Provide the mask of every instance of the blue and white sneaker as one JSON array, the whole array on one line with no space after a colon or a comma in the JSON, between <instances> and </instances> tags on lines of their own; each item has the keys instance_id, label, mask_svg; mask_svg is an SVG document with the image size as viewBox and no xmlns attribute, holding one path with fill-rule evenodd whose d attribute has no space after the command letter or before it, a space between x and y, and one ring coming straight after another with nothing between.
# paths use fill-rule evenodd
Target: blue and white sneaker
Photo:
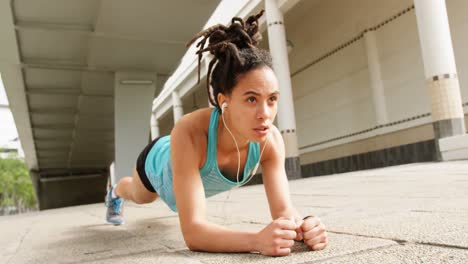
<instances>
[{"instance_id":1,"label":"blue and white sneaker","mask_svg":"<svg viewBox=\"0 0 468 264\"><path fill-rule=\"evenodd\" d=\"M112 198L112 192L115 186L111 186L108 190L108 191L105 198L105 204L107 208L106 219L107 223L116 225L120 225L124 223L123 213L123 209L124 199L122 198L116 197L118 198Z\"/></svg>"}]
</instances>

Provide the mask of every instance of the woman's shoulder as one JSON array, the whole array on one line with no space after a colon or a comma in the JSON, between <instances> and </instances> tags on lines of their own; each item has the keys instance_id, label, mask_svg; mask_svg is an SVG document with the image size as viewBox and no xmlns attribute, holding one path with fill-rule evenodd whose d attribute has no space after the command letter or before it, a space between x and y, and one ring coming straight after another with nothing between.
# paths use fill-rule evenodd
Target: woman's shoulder
<instances>
[{"instance_id":1,"label":"woman's shoulder","mask_svg":"<svg viewBox=\"0 0 468 264\"><path fill-rule=\"evenodd\" d=\"M178 137L190 137L190 140L196 145L206 142L208 133L208 129L210 121L211 114L213 110L212 108L203 108L194 111L185 115L179 120L176 123L171 133L171 139L175 139Z\"/></svg>"},{"instance_id":2,"label":"woman's shoulder","mask_svg":"<svg viewBox=\"0 0 468 264\"><path fill-rule=\"evenodd\" d=\"M185 115L179 120L177 122L175 125L176 128L178 126L191 131L192 132L201 132L208 129L208 127L210 120L211 114L213 109L211 108L203 108L194 111Z\"/></svg>"},{"instance_id":3,"label":"woman's shoulder","mask_svg":"<svg viewBox=\"0 0 468 264\"><path fill-rule=\"evenodd\" d=\"M203 165L205 160L208 137L208 128L211 114L213 110L212 108L204 108L192 112L183 116L175 125L171 133L171 142L179 142L176 147L186 150L192 146L196 153L199 158L197 162L200 168Z\"/></svg>"}]
</instances>

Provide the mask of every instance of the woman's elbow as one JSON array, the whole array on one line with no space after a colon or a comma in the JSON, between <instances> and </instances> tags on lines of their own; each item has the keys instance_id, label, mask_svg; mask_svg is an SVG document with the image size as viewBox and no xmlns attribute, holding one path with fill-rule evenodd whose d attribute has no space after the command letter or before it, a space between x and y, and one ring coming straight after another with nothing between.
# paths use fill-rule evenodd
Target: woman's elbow
<instances>
[{"instance_id":1,"label":"woman's elbow","mask_svg":"<svg viewBox=\"0 0 468 264\"><path fill-rule=\"evenodd\" d=\"M194 231L197 230L197 229L193 223L192 224L191 222L190 227L185 226L185 227L186 228L182 227L182 232L185 243L188 248L192 251L197 251L201 250L201 249L199 245L199 234L198 234Z\"/></svg>"},{"instance_id":2,"label":"woman's elbow","mask_svg":"<svg viewBox=\"0 0 468 264\"><path fill-rule=\"evenodd\" d=\"M186 240L186 242L185 240L186 245L190 251L199 251L199 249L196 245L196 243L191 242Z\"/></svg>"},{"instance_id":3,"label":"woman's elbow","mask_svg":"<svg viewBox=\"0 0 468 264\"><path fill-rule=\"evenodd\" d=\"M185 243L189 250L194 251L200 251L201 249L197 240L193 235L188 235L184 234L184 239Z\"/></svg>"}]
</instances>

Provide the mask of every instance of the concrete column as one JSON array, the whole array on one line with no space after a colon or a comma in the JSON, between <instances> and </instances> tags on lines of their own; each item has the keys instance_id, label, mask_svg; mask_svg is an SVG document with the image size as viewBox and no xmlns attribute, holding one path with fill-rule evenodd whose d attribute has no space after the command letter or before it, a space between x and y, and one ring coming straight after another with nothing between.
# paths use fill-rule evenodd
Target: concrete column
<instances>
[{"instance_id":1,"label":"concrete column","mask_svg":"<svg viewBox=\"0 0 468 264\"><path fill-rule=\"evenodd\" d=\"M279 111L277 116L279 128L281 132L285 143L286 153L286 171L289 179L296 179L301 177L301 171L296 130L296 126L293 95L292 92L286 39L283 19L283 15L279 8L277 0L265 0L266 19L267 21L270 52L273 59L273 67L277 77L278 77L281 94L278 107Z\"/></svg>"},{"instance_id":2,"label":"concrete column","mask_svg":"<svg viewBox=\"0 0 468 264\"><path fill-rule=\"evenodd\" d=\"M115 160L114 163L113 161L109 167L109 178L107 184L111 184L116 182L115 169Z\"/></svg>"},{"instance_id":3,"label":"concrete column","mask_svg":"<svg viewBox=\"0 0 468 264\"><path fill-rule=\"evenodd\" d=\"M44 209L43 194L42 190L39 188L41 187L40 182L40 175L38 171L36 170L29 170L29 172L37 200L39 209Z\"/></svg>"},{"instance_id":4,"label":"concrete column","mask_svg":"<svg viewBox=\"0 0 468 264\"><path fill-rule=\"evenodd\" d=\"M132 176L138 155L148 143L148 138L149 132L148 121L151 117L152 103L156 87L156 74L148 73L137 73L117 72L115 76L115 90L114 97L115 119L115 180L114 184L120 179L125 176Z\"/></svg>"},{"instance_id":5,"label":"concrete column","mask_svg":"<svg viewBox=\"0 0 468 264\"><path fill-rule=\"evenodd\" d=\"M380 65L378 53L378 49L377 45L374 31L371 30L364 33L364 39L367 58L368 64L370 84L373 97L374 108L376 117L376 122L378 126L388 123L388 117L386 107L385 97Z\"/></svg>"},{"instance_id":6,"label":"concrete column","mask_svg":"<svg viewBox=\"0 0 468 264\"><path fill-rule=\"evenodd\" d=\"M430 94L433 124L435 134L435 138L438 142L437 147L438 155L440 160L448 160L453 159L468 158L468 143L464 121L464 115L453 49L452 45L445 0L414 0L420 42L423 58L426 81ZM457 144L449 144L443 143L454 141L460 142ZM449 139L444 141L445 138Z\"/></svg>"},{"instance_id":7,"label":"concrete column","mask_svg":"<svg viewBox=\"0 0 468 264\"><path fill-rule=\"evenodd\" d=\"M155 113L152 113L151 118L151 140L153 140L160 136L159 126L159 122L158 121Z\"/></svg>"},{"instance_id":8,"label":"concrete column","mask_svg":"<svg viewBox=\"0 0 468 264\"><path fill-rule=\"evenodd\" d=\"M183 105L181 100L177 92L173 90L172 95L173 110L174 120L174 125L183 115Z\"/></svg>"}]
</instances>

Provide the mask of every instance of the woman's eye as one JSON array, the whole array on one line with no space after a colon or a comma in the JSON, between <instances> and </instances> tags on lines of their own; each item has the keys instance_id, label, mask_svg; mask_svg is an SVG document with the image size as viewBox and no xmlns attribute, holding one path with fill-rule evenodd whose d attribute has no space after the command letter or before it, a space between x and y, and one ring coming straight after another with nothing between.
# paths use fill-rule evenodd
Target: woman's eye
<instances>
[{"instance_id":1,"label":"woman's eye","mask_svg":"<svg viewBox=\"0 0 468 264\"><path fill-rule=\"evenodd\" d=\"M256 98L254 97L250 97L246 100L251 103L256 102Z\"/></svg>"},{"instance_id":2,"label":"woman's eye","mask_svg":"<svg viewBox=\"0 0 468 264\"><path fill-rule=\"evenodd\" d=\"M273 102L277 101L277 97L272 97L271 96L270 101Z\"/></svg>"}]
</instances>

